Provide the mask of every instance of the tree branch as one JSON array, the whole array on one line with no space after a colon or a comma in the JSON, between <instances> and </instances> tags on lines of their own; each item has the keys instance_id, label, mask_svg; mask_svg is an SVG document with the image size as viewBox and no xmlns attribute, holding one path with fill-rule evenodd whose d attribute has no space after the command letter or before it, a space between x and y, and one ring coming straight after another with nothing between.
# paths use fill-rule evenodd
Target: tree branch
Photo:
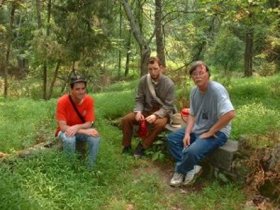
<instances>
[{"instance_id":1,"label":"tree branch","mask_svg":"<svg viewBox=\"0 0 280 210\"><path fill-rule=\"evenodd\" d=\"M123 5L125 11L130 24L130 26L132 30L136 40L140 46L146 46L147 44L144 39L141 33L140 27L138 22L134 17L132 13L131 7L130 6L127 1L128 0L121 0L121 4Z\"/></svg>"}]
</instances>

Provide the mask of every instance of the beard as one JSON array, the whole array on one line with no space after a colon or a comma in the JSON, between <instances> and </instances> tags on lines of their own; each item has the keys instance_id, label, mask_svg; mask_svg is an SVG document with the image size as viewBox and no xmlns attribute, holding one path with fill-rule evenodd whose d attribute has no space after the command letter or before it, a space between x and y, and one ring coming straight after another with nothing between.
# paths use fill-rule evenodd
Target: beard
<instances>
[{"instance_id":1,"label":"beard","mask_svg":"<svg viewBox=\"0 0 280 210\"><path fill-rule=\"evenodd\" d=\"M161 75L151 75L151 78L154 80L158 80L160 76Z\"/></svg>"}]
</instances>

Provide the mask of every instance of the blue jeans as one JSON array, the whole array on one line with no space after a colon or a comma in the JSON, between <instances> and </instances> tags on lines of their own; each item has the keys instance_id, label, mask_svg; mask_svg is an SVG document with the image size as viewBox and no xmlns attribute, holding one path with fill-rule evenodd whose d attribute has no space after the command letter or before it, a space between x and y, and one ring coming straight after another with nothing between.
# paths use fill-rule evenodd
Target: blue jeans
<instances>
[{"instance_id":1,"label":"blue jeans","mask_svg":"<svg viewBox=\"0 0 280 210\"><path fill-rule=\"evenodd\" d=\"M179 173L184 174L193 169L195 165L209 154L219 147L225 144L228 138L225 134L219 131L213 136L209 138L205 139L200 139L198 134L192 133L190 135L190 145L184 149L183 140L185 133L185 128L182 128L170 134L167 136L168 142L168 147L169 151L174 158L176 162L175 171Z\"/></svg>"},{"instance_id":2,"label":"blue jeans","mask_svg":"<svg viewBox=\"0 0 280 210\"><path fill-rule=\"evenodd\" d=\"M64 132L59 132L58 138L62 141L63 145L63 151L67 154L73 156L76 150L76 141L83 141L87 142L88 145L89 155L88 159L90 168L93 168L95 164L97 155L99 148L100 139L99 135L98 137L89 136L84 134L76 134L75 136L71 137L67 137Z\"/></svg>"}]
</instances>

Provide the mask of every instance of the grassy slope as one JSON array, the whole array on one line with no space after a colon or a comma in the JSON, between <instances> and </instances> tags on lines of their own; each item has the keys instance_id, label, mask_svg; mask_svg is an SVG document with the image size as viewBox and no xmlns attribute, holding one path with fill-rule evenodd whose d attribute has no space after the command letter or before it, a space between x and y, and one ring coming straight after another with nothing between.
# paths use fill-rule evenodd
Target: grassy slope
<instances>
[{"instance_id":1,"label":"grassy slope","mask_svg":"<svg viewBox=\"0 0 280 210\"><path fill-rule=\"evenodd\" d=\"M55 125L54 120L54 113L55 99L48 102L42 101L35 101L31 99L10 100L6 101L0 97L0 150L2 152L11 152L28 147L36 142L45 141L51 138L45 135L51 130L49 129Z\"/></svg>"},{"instance_id":2,"label":"grassy slope","mask_svg":"<svg viewBox=\"0 0 280 210\"><path fill-rule=\"evenodd\" d=\"M239 186L234 184L222 185L210 179L200 178L195 186L203 186L202 189L188 188L186 193L178 189L170 188L167 184L170 177L172 168L169 160L165 159L164 163L158 164L149 159L137 160L120 154L121 131L114 127L109 125L108 120L121 116L133 107L133 98L135 91L135 83L123 83L112 88L103 93L94 95L96 100L97 126L102 136L102 142L97 167L94 172L88 172L82 162L70 163L60 152L49 150L28 159L21 159L0 163L0 209L125 209L132 206L138 209L170 209L174 208L189 209L242 209L245 199L244 195L240 193ZM242 134L264 134L270 129L274 130L279 129L279 105L280 91L276 89L279 85L279 76L268 78L242 79L234 80L228 87L234 104L237 110L237 117L233 123L233 136L237 137ZM37 135L30 135L26 139L18 128L26 127L25 132L35 133L35 127L43 124L49 123L44 129L52 133L56 124L50 122L53 118L54 107L55 101L47 102L36 102L26 99L22 99L18 101L1 102L1 131L5 128L7 132L0 134L2 144L7 141L12 142L12 139L27 145ZM15 118L17 123L12 126L2 125L13 121L12 115L21 116L22 113L22 118ZM17 109L11 109L15 104L19 104ZM10 148L17 147L9 143ZM12 135L6 135L13 131ZM123 88L127 90L121 92Z\"/></svg>"}]
</instances>

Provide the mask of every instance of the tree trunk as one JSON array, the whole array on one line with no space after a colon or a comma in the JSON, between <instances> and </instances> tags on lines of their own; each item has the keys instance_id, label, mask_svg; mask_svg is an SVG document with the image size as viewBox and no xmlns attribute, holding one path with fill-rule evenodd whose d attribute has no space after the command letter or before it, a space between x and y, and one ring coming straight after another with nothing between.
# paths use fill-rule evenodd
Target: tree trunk
<instances>
[{"instance_id":1,"label":"tree trunk","mask_svg":"<svg viewBox=\"0 0 280 210\"><path fill-rule=\"evenodd\" d=\"M11 48L11 46L13 38L13 26L15 13L16 7L14 3L12 3L11 6L10 20L9 27L7 43L7 49L5 58L4 67L4 97L7 98L8 94L8 72L9 60Z\"/></svg>"},{"instance_id":2,"label":"tree trunk","mask_svg":"<svg viewBox=\"0 0 280 210\"><path fill-rule=\"evenodd\" d=\"M122 39L122 20L123 22L122 18L122 14L121 5L120 3L119 12L119 38ZM121 50L119 47L118 56L118 78L120 78L121 74Z\"/></svg>"},{"instance_id":3,"label":"tree trunk","mask_svg":"<svg viewBox=\"0 0 280 210\"><path fill-rule=\"evenodd\" d=\"M48 99L47 88L47 73L48 69L47 62L47 58L45 58L43 64L43 79L42 77L43 83L43 99L47 100ZM42 23L41 14L42 4L41 0L36 0L37 18L37 22L39 30L40 29L42 28ZM51 0L48 0L47 13L47 22L46 31L46 35L49 36L50 32L50 24L51 8L51 4L52 4Z\"/></svg>"},{"instance_id":4,"label":"tree trunk","mask_svg":"<svg viewBox=\"0 0 280 210\"><path fill-rule=\"evenodd\" d=\"M47 97L47 64L44 58L43 67L43 76L42 81L43 79L43 88L42 86L43 96L42 94L43 99L46 99ZM42 4L41 0L36 0L37 19L38 30L39 29L43 28L42 27L41 11L42 7L41 2Z\"/></svg>"},{"instance_id":5,"label":"tree trunk","mask_svg":"<svg viewBox=\"0 0 280 210\"><path fill-rule=\"evenodd\" d=\"M72 64L71 72L69 73L67 78L65 79L64 80L64 84L62 86L61 90L61 94L64 93L64 92L66 88L69 84L70 79L71 77L75 72L75 60Z\"/></svg>"},{"instance_id":6,"label":"tree trunk","mask_svg":"<svg viewBox=\"0 0 280 210\"><path fill-rule=\"evenodd\" d=\"M47 16L47 32L46 33L48 37L50 34L50 24L51 10L52 6L51 8L52 4L52 0L48 0L48 9L47 13L48 11Z\"/></svg>"},{"instance_id":7,"label":"tree trunk","mask_svg":"<svg viewBox=\"0 0 280 210\"><path fill-rule=\"evenodd\" d=\"M145 40L143 35L141 32L140 25L132 13L131 7L130 6L127 1L128 0L121 0L121 2L123 6L130 24L131 29L136 40L139 46L141 55L141 76L147 73L148 72L147 65L148 59L150 56L151 50L148 44Z\"/></svg>"},{"instance_id":8,"label":"tree trunk","mask_svg":"<svg viewBox=\"0 0 280 210\"><path fill-rule=\"evenodd\" d=\"M245 47L244 64L244 75L245 77L249 77L252 76L252 69L253 51L253 37L254 33L252 28L250 27L249 27L246 32L245 37Z\"/></svg>"},{"instance_id":9,"label":"tree trunk","mask_svg":"<svg viewBox=\"0 0 280 210\"><path fill-rule=\"evenodd\" d=\"M36 10L37 14L37 23L39 30L42 26L41 15L41 0L36 0L36 8L37 12Z\"/></svg>"},{"instance_id":10,"label":"tree trunk","mask_svg":"<svg viewBox=\"0 0 280 210\"><path fill-rule=\"evenodd\" d=\"M136 18L139 24L140 32L143 33L143 5L142 0L136 0L136 7L134 7L135 15ZM133 7L134 1L132 4L132 9ZM143 2L145 2L144 0Z\"/></svg>"},{"instance_id":11,"label":"tree trunk","mask_svg":"<svg viewBox=\"0 0 280 210\"><path fill-rule=\"evenodd\" d=\"M166 67L165 55L164 46L163 33L161 21L162 21L162 0L155 0L156 9L155 14L155 29L156 41L157 55L161 61L163 66Z\"/></svg>"},{"instance_id":12,"label":"tree trunk","mask_svg":"<svg viewBox=\"0 0 280 210\"><path fill-rule=\"evenodd\" d=\"M151 52L150 47L146 46L144 46L141 50L141 76L145 75L146 73L147 75L148 69L148 62Z\"/></svg>"},{"instance_id":13,"label":"tree trunk","mask_svg":"<svg viewBox=\"0 0 280 210\"><path fill-rule=\"evenodd\" d=\"M127 52L126 50L126 59L125 72L125 76L126 78L129 72L129 64L130 60L131 48L131 30L129 30L128 39L127 38L126 48Z\"/></svg>"},{"instance_id":14,"label":"tree trunk","mask_svg":"<svg viewBox=\"0 0 280 210\"><path fill-rule=\"evenodd\" d=\"M43 66L43 99L47 100L48 99L47 86L47 77L48 79L47 70L48 72L47 60L45 60ZM48 0L47 18L46 35L49 36L50 34L50 23L51 7L51 0ZM36 0L39 1L41 0Z\"/></svg>"},{"instance_id":15,"label":"tree trunk","mask_svg":"<svg viewBox=\"0 0 280 210\"><path fill-rule=\"evenodd\" d=\"M61 61L60 59L57 63L53 77L53 79L50 85L49 90L48 98L47 99L49 100L51 98L53 90L54 85L57 77L59 68L61 63Z\"/></svg>"}]
</instances>

